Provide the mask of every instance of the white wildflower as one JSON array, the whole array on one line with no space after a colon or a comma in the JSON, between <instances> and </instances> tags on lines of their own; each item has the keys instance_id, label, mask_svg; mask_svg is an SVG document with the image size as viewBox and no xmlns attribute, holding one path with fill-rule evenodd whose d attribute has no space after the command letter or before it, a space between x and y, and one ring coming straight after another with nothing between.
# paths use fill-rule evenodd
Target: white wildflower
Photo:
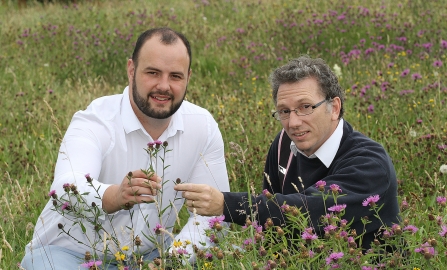
<instances>
[{"instance_id":1,"label":"white wildflower","mask_svg":"<svg viewBox=\"0 0 447 270\"><path fill-rule=\"evenodd\" d=\"M442 166L441 164L440 171L442 174L447 174L447 164L443 164Z\"/></svg>"},{"instance_id":2,"label":"white wildflower","mask_svg":"<svg viewBox=\"0 0 447 270\"><path fill-rule=\"evenodd\" d=\"M342 74L340 66L339 66L336 64L335 63L333 67L335 75L339 78L343 77L342 76Z\"/></svg>"},{"instance_id":3,"label":"white wildflower","mask_svg":"<svg viewBox=\"0 0 447 270\"><path fill-rule=\"evenodd\" d=\"M417 132L415 130L411 129L409 131L409 136L414 137L418 136L417 135Z\"/></svg>"}]
</instances>

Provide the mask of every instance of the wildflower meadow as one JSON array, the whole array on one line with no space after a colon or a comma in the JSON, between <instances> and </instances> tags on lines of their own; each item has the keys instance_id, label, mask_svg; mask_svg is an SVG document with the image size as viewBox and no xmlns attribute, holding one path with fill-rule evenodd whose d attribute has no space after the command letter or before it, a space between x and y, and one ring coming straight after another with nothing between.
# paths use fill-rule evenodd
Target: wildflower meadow
<instances>
[{"instance_id":1,"label":"wildflower meadow","mask_svg":"<svg viewBox=\"0 0 447 270\"><path fill-rule=\"evenodd\" d=\"M61 140L74 112L85 109L92 100L100 96L121 93L127 83L126 64L138 35L151 27L168 26L185 34L192 44L192 76L185 99L209 110L218 122L225 144L227 167L232 191L246 191L267 196L274 201L275 195L262 190L264 160L271 142L282 127L271 115L274 108L267 76L273 69L302 54L323 58L333 69L346 93L345 117L356 129L382 144L391 156L398 176L401 223L383 227L372 249L363 252L357 244L363 234L349 229L350 221L343 218L346 205L328 205L326 215L321 218L325 233L324 237L318 237L309 222L306 210L287 205L281 206L289 221L285 227L275 227L268 221L264 225L248 219L245 226L223 225L221 217L210 219L207 234L215 245L208 249L192 248L194 254L186 251L190 242L173 241L174 249L152 262L140 261L131 246L116 244L121 248L112 253L117 262L123 261L140 269L317 269L443 269L447 263L447 105L447 6L444 0L384 1L362 0L305 1L289 0L192 0L146 1L92 0L40 2L32 1L19 8L15 0L2 0L0 4L0 171L1 180L0 269L18 269L39 214L48 200L54 200L55 209L63 214L75 211L83 219L72 226L82 226L83 222L95 222L98 210L93 205L82 209L82 197L72 185L64 186L66 197L50 191L55 163ZM378 195L372 194L362 203L366 213L372 210L377 217L387 210L387 205L377 205ZM82 269L96 269L106 264L86 247L85 261L78 267ZM344 196L343 192L321 181L317 183L322 200ZM189 215L184 208L176 213L178 220L174 234ZM197 258L195 267L186 263L192 255ZM166 232L162 225L153 231L157 234ZM163 144L163 151L177 151ZM132 241L138 248L139 238ZM61 234L69 229L61 227Z\"/></svg>"}]
</instances>

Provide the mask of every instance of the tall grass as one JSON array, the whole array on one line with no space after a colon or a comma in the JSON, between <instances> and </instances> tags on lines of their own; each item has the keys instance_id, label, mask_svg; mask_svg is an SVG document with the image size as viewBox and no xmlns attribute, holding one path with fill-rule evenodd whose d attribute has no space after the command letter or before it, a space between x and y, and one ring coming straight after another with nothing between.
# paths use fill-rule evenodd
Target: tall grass
<instances>
[{"instance_id":1,"label":"tall grass","mask_svg":"<svg viewBox=\"0 0 447 270\"><path fill-rule=\"evenodd\" d=\"M193 77L188 88L187 99L208 109L218 121L226 146L227 164L232 191L245 190L247 180L260 192L264 159L271 142L281 126L270 116L273 106L267 78L272 69L301 54L324 58L330 66L341 66L340 81L347 94L345 119L357 129L383 144L392 157L399 178L399 200L408 202L410 209L402 214L406 222L421 228L417 237L419 242L436 236L443 246L447 241L440 239L432 220L433 216L445 217L445 206L439 207L435 198L445 196L446 174L439 173L440 166L447 163L446 65L447 35L445 2L441 1L404 1L382 2L361 0L347 1L180 1L98 1L43 6L32 2L26 9L17 9L10 0L0 7L0 132L1 212L3 220L0 224L3 244L1 249L0 268L8 269L22 259L25 244L31 239L33 225L46 202L60 141L73 113L84 108L95 98L103 95L120 93L127 83L125 67L137 36L146 29L158 26L169 26L185 34L191 40L193 52ZM239 144L245 152L244 166L230 148L230 141ZM435 258L440 266L446 260L440 255Z\"/></svg>"}]
</instances>

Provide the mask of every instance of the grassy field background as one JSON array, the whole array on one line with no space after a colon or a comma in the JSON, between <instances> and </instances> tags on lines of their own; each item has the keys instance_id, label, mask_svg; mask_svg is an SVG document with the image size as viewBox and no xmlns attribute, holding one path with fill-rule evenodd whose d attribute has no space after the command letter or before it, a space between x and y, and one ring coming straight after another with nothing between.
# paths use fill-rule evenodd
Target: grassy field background
<instances>
[{"instance_id":1,"label":"grassy field background","mask_svg":"<svg viewBox=\"0 0 447 270\"><path fill-rule=\"evenodd\" d=\"M340 81L347 94L345 119L357 129L384 145L394 161L399 181L399 201L406 201L409 205L402 218L422 229L414 240L421 242L431 237L438 237L438 227L432 225L432 216L445 218L446 210L437 204L437 197L445 195L446 174L440 173L440 167L447 162L447 112L445 103L447 96L446 74L447 29L446 25L447 7L445 1L368 1L364 0L344 1L230 1L195 0L149 1L98 1L43 5L29 2L26 8L18 9L13 1L5 1L0 7L0 136L1 213L0 232L2 240L0 267L9 270L21 260L26 243L31 239L34 223L47 200L60 141L73 113L84 108L95 98L105 95L121 93L127 83L125 66L138 35L147 28L169 26L185 34L192 44L193 56L192 66L193 74L187 95L188 100L208 109L218 122L225 140L228 171L233 191L245 190L247 181L252 182L260 193L264 159L271 141L280 129L280 124L269 115L274 108L267 79L271 70L302 54L323 58L332 67L337 64L341 69ZM236 142L244 152L230 147L230 142ZM445 239L438 239L441 244L446 245ZM439 255L438 262L445 260Z\"/></svg>"}]
</instances>

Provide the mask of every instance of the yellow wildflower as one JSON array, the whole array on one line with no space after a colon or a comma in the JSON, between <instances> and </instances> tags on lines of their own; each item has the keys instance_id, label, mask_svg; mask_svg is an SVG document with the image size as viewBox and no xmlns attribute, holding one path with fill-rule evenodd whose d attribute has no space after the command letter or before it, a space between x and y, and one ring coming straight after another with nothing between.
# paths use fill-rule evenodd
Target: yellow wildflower
<instances>
[{"instance_id":1,"label":"yellow wildflower","mask_svg":"<svg viewBox=\"0 0 447 270\"><path fill-rule=\"evenodd\" d=\"M173 245L174 245L175 248L178 248L182 246L182 242L180 241L174 241Z\"/></svg>"},{"instance_id":2,"label":"yellow wildflower","mask_svg":"<svg viewBox=\"0 0 447 270\"><path fill-rule=\"evenodd\" d=\"M127 246L123 246L121 249L124 251L128 251L129 249L130 248L126 245Z\"/></svg>"},{"instance_id":3,"label":"yellow wildflower","mask_svg":"<svg viewBox=\"0 0 447 270\"><path fill-rule=\"evenodd\" d=\"M125 259L125 255L119 251L114 254L116 260L119 261L123 261Z\"/></svg>"}]
</instances>

